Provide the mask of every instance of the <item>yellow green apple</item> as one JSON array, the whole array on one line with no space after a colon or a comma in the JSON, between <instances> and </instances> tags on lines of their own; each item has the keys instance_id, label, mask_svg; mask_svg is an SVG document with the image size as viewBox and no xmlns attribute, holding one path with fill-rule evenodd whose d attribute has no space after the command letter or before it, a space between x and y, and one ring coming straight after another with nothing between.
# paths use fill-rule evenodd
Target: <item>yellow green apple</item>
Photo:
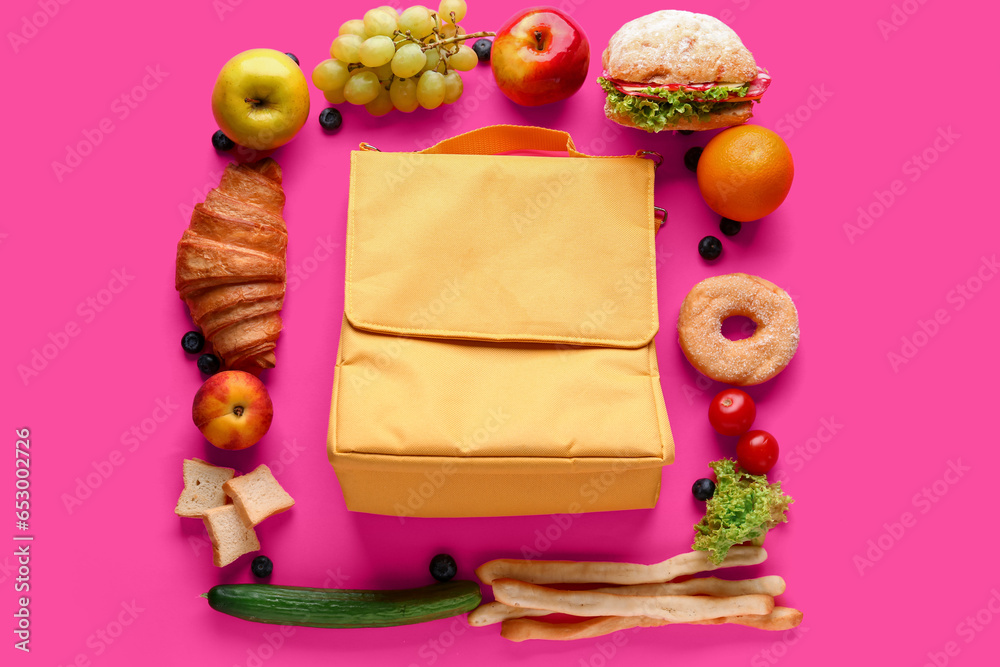
<instances>
[{"instance_id":1,"label":"yellow green apple","mask_svg":"<svg viewBox=\"0 0 1000 667\"><path fill-rule=\"evenodd\" d=\"M298 64L288 55L278 50L259 48L245 51L235 56L224 65L217 78L212 95L212 110L219 128L236 143L257 150L269 150L289 142L302 127L308 118L310 102L307 80Z\"/></svg>"},{"instance_id":2,"label":"yellow green apple","mask_svg":"<svg viewBox=\"0 0 1000 667\"><path fill-rule=\"evenodd\" d=\"M257 443L268 432L273 416L273 405L264 384L256 377L247 372L234 370L219 372L207 379L195 395L192 412L194 423L210 443L222 449L233 450L245 449Z\"/></svg>"}]
</instances>

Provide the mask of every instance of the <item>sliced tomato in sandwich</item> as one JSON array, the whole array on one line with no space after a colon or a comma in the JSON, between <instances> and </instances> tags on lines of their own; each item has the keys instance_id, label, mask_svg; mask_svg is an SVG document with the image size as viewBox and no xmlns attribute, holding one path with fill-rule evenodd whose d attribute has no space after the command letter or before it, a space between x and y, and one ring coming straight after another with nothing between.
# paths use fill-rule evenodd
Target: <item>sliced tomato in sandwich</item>
<instances>
[{"instance_id":1,"label":"sliced tomato in sandwich","mask_svg":"<svg viewBox=\"0 0 1000 667\"><path fill-rule=\"evenodd\" d=\"M730 97L711 101L718 102L741 102L755 100L759 100L766 90L772 80L769 74L759 67L758 74L754 81L741 83L709 83L675 84L658 84L654 83L638 84L605 76L604 78L608 81L620 92L624 94L642 97L657 100L662 98L642 92L649 88L655 88L673 91L681 90L693 92L703 91L718 87L726 87L734 89ZM745 94L740 96L737 91L744 86L750 86Z\"/></svg>"}]
</instances>

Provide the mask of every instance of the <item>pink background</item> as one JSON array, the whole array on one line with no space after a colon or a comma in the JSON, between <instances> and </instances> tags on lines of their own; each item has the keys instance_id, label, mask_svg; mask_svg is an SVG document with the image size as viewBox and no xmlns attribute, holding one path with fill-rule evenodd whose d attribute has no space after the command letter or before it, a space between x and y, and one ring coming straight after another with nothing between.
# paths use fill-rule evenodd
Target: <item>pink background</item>
<instances>
[{"instance_id":1,"label":"pink background","mask_svg":"<svg viewBox=\"0 0 1000 667\"><path fill-rule=\"evenodd\" d=\"M697 239L717 231L718 218L705 207L681 156L709 136L649 135L612 126L601 113L602 93L592 82L566 103L531 109L514 106L496 91L486 66L465 75L466 96L452 108L376 119L348 108L339 134L326 136L315 121L324 99L313 89L311 118L297 139L274 154L286 173L289 268L306 276L289 287L276 369L267 379L277 414L267 437L250 451L226 454L206 445L187 414L201 376L178 344L190 321L172 286L175 245L188 221L184 209L201 200L228 160L211 149L210 89L221 65L238 51L264 45L296 53L307 72L324 57L339 24L369 8L355 3L268 3L261 0L161 3L10 0L3 5L6 144L0 254L5 289L2 503L11 506L15 428L32 429L31 655L12 649L13 541L0 550L0 614L4 621L3 664L202 665L309 664L431 665L778 664L989 664L997 655L1000 602L994 484L997 455L994 335L1000 282L981 258L993 258L1000 244L995 217L995 87L973 82L994 54L996 9L962 10L960 3L874 2L808 3L715 0L674 5L722 17L735 28L775 81L752 121L782 133L796 158L796 183L780 211L727 240L723 258L708 265L696 255ZM275 563L274 584L409 588L427 583L426 562L439 550L455 554L463 578L489 557L515 556L555 522L549 516L466 520L409 520L347 513L324 447L341 309L349 149L366 140L385 150L413 150L423 141L495 123L535 124L569 130L584 152L627 155L640 148L662 152L656 199L669 210L669 223L659 236L660 369L677 448L656 510L580 516L544 550L546 557L654 562L688 549L700 508L688 490L709 461L732 453L733 441L715 436L705 417L708 399L720 386L701 381L677 348L671 324L689 287L709 275L740 271L763 275L794 295L803 325L801 351L781 377L750 391L758 403L758 426L774 433L783 448L777 473L796 500L789 523L768 537L769 561L741 575L781 574L789 585L782 602L806 611L799 634L766 633L739 627L666 627L571 643L508 643L495 627L472 630L450 620L394 629L341 631L300 629L278 641L277 629L213 613L198 596L217 582L250 582L248 556L224 570L213 568L200 523L174 516L183 457L199 456L244 470L285 457L275 471L298 505L258 528L262 544ZM615 28L660 3L571 0L565 4L588 32L594 52L590 79L600 74L599 54ZM58 180L51 165L104 120L113 127L78 167ZM17 370L72 321L80 329L38 375L23 382ZM519 4L475 2L465 23L468 30L496 28ZM112 457L119 465L70 510L64 499ZM131 110L114 101L141 84L149 67L162 77ZM85 300L102 297L116 269L133 277L98 313ZM916 355L894 369L890 357L922 329L936 335L916 335ZM861 235L848 236L860 206L876 214ZM150 433L137 443L122 438L143 420ZM158 401L174 406L161 424L152 421ZM327 260L314 262L327 240L339 246ZM9 32L31 35L14 48Z\"/></svg>"}]
</instances>

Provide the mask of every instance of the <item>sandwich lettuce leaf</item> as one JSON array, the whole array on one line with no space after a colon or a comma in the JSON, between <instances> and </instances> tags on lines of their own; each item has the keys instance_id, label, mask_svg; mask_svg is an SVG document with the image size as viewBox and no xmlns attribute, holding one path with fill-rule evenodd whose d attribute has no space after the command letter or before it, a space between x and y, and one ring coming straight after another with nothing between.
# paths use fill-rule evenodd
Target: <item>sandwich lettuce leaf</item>
<instances>
[{"instance_id":1,"label":"sandwich lettuce leaf","mask_svg":"<svg viewBox=\"0 0 1000 667\"><path fill-rule=\"evenodd\" d=\"M783 522L787 522L786 512L793 499L782 492L780 482L768 483L766 475L752 475L738 468L734 460L722 459L709 464L716 473L716 490L714 496L706 502L706 515L694 527L697 533L692 549L710 551L710 561L718 565L725 558L730 547L749 541L760 547L768 531Z\"/></svg>"},{"instance_id":2,"label":"sandwich lettuce leaf","mask_svg":"<svg viewBox=\"0 0 1000 667\"><path fill-rule=\"evenodd\" d=\"M677 90L673 91L661 88L649 87L636 92L657 97L656 100L634 94L630 95L618 91L610 81L602 77L597 81L608 94L607 104L615 112L629 117L636 126L650 132L659 132L685 120L706 118L711 112L723 110L732 104L719 101L733 96L738 97L746 95L749 85L738 88L713 87L703 91Z\"/></svg>"}]
</instances>

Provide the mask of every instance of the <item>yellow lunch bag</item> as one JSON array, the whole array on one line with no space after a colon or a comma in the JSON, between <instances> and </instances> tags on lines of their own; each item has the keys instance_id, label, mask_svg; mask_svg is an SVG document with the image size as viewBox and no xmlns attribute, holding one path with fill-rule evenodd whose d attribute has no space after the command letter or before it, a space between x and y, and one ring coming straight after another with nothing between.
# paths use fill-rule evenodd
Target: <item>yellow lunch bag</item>
<instances>
[{"instance_id":1,"label":"yellow lunch bag","mask_svg":"<svg viewBox=\"0 0 1000 667\"><path fill-rule=\"evenodd\" d=\"M349 510L404 517L458 517L569 513L654 507L658 496L662 465L673 462L674 448L660 385L654 342L658 327L652 161L638 156L592 157L577 152L568 133L535 127L491 126L463 134L416 153L384 153L366 144L351 154L344 313L335 373L327 448ZM568 152L568 156L498 155L528 150Z\"/></svg>"}]
</instances>

